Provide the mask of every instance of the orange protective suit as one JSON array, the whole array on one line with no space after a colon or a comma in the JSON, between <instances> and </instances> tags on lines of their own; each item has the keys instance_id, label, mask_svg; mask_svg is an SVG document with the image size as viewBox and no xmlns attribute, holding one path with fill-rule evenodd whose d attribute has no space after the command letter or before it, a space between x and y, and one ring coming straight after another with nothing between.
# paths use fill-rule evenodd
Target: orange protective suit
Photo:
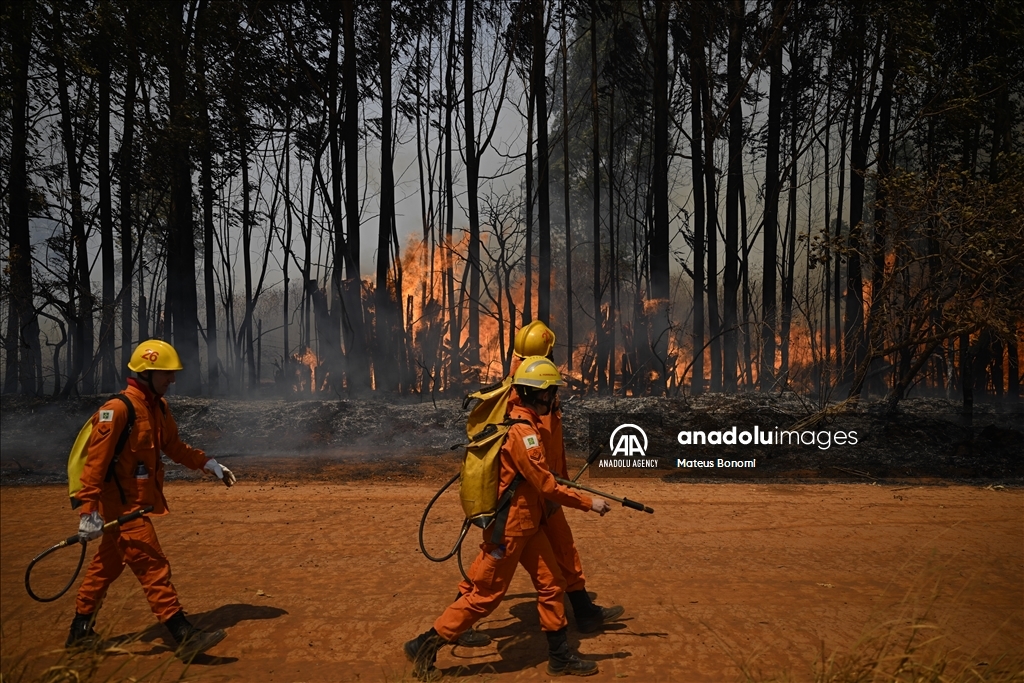
<instances>
[{"instance_id":1,"label":"orange protective suit","mask_svg":"<svg viewBox=\"0 0 1024 683\"><path fill-rule=\"evenodd\" d=\"M202 469L209 460L202 451L184 444L179 438L177 426L164 399L153 395L141 382L131 379L124 393L131 400L136 412L136 419L128 442L118 458L112 481L105 481L117 440L128 419L128 410L120 400L113 399L104 404L94 417L86 464L81 477L82 488L76 496L83 504L77 511L87 513L97 510L106 522L149 505L154 507L151 515L167 515L168 507L163 492L164 470L159 454L165 453L174 461L192 469ZM153 612L162 623L181 609L176 592L170 581L171 572L169 563L161 548L151 521L144 518L122 526L117 533L105 533L79 590L76 606L78 614L92 614L99 606L109 586L121 573L126 563L140 581Z\"/></svg>"},{"instance_id":2,"label":"orange protective suit","mask_svg":"<svg viewBox=\"0 0 1024 683\"><path fill-rule=\"evenodd\" d=\"M480 553L474 561L469 573L474 579L474 583L463 582L458 589L462 595L434 622L435 631L445 640L452 641L481 618L491 613L499 604L507 591L518 563L526 568L538 593L538 610L542 631L557 631L566 625L563 600L565 582L557 568L557 560L544 530L545 499L583 510L590 510L592 498L557 483L548 467L544 447L540 439L539 417L532 409L516 404L509 412L513 420L526 420L528 424L513 424L501 449L499 493L503 493L519 473L523 476L512 497L501 544L492 543L492 529L484 530Z\"/></svg>"},{"instance_id":3,"label":"orange protective suit","mask_svg":"<svg viewBox=\"0 0 1024 683\"><path fill-rule=\"evenodd\" d=\"M571 530L561 507L551 502L549 506L549 513L544 521L544 530L548 538L559 568L567 584L566 590L571 592L585 589L585 577L578 551L575 546ZM552 473L565 479L569 479L564 447L562 427L562 415L559 403L556 403L548 415L538 417L538 426L545 451L548 468ZM513 356L510 372L511 376L522 362L517 356ZM522 405L515 391L509 398L509 406Z\"/></svg>"}]
</instances>

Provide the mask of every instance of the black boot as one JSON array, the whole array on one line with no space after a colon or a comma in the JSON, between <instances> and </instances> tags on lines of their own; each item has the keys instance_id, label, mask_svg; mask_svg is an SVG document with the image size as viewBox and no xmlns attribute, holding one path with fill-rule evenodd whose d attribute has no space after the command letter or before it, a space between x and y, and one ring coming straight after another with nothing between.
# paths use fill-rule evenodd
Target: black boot
<instances>
[{"instance_id":1,"label":"black boot","mask_svg":"<svg viewBox=\"0 0 1024 683\"><path fill-rule=\"evenodd\" d=\"M91 648L97 646L101 641L100 636L93 630L94 614L84 614L76 613L71 624L70 632L65 645L66 648Z\"/></svg>"},{"instance_id":2,"label":"black boot","mask_svg":"<svg viewBox=\"0 0 1024 683\"><path fill-rule=\"evenodd\" d=\"M554 632L546 632L549 648L549 658L547 673L552 676L570 675L581 676L588 676L598 673L598 666L595 661L580 659L576 654L571 652L567 641L566 628Z\"/></svg>"},{"instance_id":3,"label":"black boot","mask_svg":"<svg viewBox=\"0 0 1024 683\"><path fill-rule=\"evenodd\" d=\"M198 655L208 650L223 640L226 636L226 632L221 629L210 632L204 631L193 626L187 619L183 611L179 611L164 623L178 645L175 656L183 661L188 662Z\"/></svg>"},{"instance_id":4,"label":"black boot","mask_svg":"<svg viewBox=\"0 0 1024 683\"><path fill-rule=\"evenodd\" d=\"M594 604L585 589L566 592L572 606L578 630L582 633L590 633L598 630L602 625L619 617L624 613L624 608L620 606L614 606L605 608Z\"/></svg>"},{"instance_id":5,"label":"black boot","mask_svg":"<svg viewBox=\"0 0 1024 683\"><path fill-rule=\"evenodd\" d=\"M470 627L458 637L456 644L465 647L473 648L478 647L485 647L491 643L491 637ZM460 593L456 596L456 601L464 595Z\"/></svg>"},{"instance_id":6,"label":"black boot","mask_svg":"<svg viewBox=\"0 0 1024 683\"><path fill-rule=\"evenodd\" d=\"M413 664L413 676L419 681L436 681L440 679L442 674L435 666L437 652L446 642L432 627L430 630L421 634L416 638L405 643L403 648L406 656Z\"/></svg>"}]
</instances>

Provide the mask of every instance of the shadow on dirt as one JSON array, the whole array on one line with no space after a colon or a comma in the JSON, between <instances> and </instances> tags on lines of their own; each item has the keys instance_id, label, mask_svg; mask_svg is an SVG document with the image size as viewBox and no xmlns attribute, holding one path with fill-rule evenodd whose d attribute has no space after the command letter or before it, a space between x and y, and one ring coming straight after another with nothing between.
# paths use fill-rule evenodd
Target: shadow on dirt
<instances>
[{"instance_id":1,"label":"shadow on dirt","mask_svg":"<svg viewBox=\"0 0 1024 683\"><path fill-rule=\"evenodd\" d=\"M509 608L511 619L500 620L501 626L478 629L497 642L497 651L501 662L470 663L474 656L474 650L456 646L451 653L454 658L466 660L466 664L444 668L444 674L450 676L466 677L517 672L543 665L547 660L548 642L540 627L535 593L506 595L506 599L521 600ZM596 661L625 658L632 655L627 650L609 653L586 652L580 656L586 659ZM578 651L582 640L591 638L601 633L581 634L576 630L570 618L568 641L573 651ZM602 631L608 632L628 630L628 626L620 622L606 624ZM665 634L633 634L660 636Z\"/></svg>"},{"instance_id":2,"label":"shadow on dirt","mask_svg":"<svg viewBox=\"0 0 1024 683\"><path fill-rule=\"evenodd\" d=\"M274 619L289 614L286 610L276 607L235 603L221 606L207 612L189 615L189 620L197 627L205 630L228 629L244 621ZM126 634L118 637L117 641L153 643L153 647L149 650L133 653L140 656L157 655L175 650L176 646L166 628L159 622L140 632ZM202 654L195 657L190 663L200 665L222 665L239 661L234 657L221 657Z\"/></svg>"}]
</instances>

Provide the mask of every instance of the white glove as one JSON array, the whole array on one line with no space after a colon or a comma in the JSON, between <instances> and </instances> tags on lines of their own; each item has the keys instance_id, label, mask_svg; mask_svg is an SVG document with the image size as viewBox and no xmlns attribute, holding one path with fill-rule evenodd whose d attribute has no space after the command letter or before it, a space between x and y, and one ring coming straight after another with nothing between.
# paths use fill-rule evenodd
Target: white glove
<instances>
[{"instance_id":1,"label":"white glove","mask_svg":"<svg viewBox=\"0 0 1024 683\"><path fill-rule=\"evenodd\" d=\"M80 517L79 534L80 541L84 543L102 536L103 532L104 521L97 510L87 514L83 513Z\"/></svg>"},{"instance_id":2,"label":"white glove","mask_svg":"<svg viewBox=\"0 0 1024 683\"><path fill-rule=\"evenodd\" d=\"M228 468L219 464L215 459L211 458L204 467L204 471L208 472L224 482L225 485L229 487L236 483L236 478Z\"/></svg>"}]
</instances>

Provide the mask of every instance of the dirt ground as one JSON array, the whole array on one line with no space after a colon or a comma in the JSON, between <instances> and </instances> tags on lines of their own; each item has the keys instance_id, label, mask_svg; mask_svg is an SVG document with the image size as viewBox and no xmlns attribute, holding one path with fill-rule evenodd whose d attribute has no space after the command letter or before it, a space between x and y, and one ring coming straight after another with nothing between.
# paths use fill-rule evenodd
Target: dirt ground
<instances>
[{"instance_id":1,"label":"dirt ground","mask_svg":"<svg viewBox=\"0 0 1024 683\"><path fill-rule=\"evenodd\" d=\"M601 633L580 636L570 620L570 642L602 668L592 681L743 681L743 671L808 680L823 653L862 651L861 638L882 633L898 638L915 618L936 626L934 651L954 651L949 659L985 671L987 667L1020 668L1024 658L1024 490L965 486L694 484L634 479L600 483L657 510L649 516L616 506L606 517L568 511L589 582L599 604L624 604L624 618ZM420 553L416 534L422 508L446 477L444 467L404 477L381 471L287 480L287 475L247 476L243 465L233 465L243 479L230 491L211 481L172 481L166 490L172 513L155 521L184 606L200 625L227 629L229 637L185 672L201 681L410 681L400 645L425 629L454 596L459 574L455 561L434 565ZM67 508L65 488L58 486L0 487L0 609L3 681L32 680L48 666L64 661L61 649L74 608L74 590L49 605L28 599L22 577L31 557L75 530L75 516ZM495 640L484 649L444 648L437 664L455 680L545 681L546 641L540 632L531 583L521 570L502 606L477 626ZM107 659L103 671L153 680L176 678L184 667L171 657L164 628L156 626L137 581L127 572L113 585L97 625L106 635L135 635L125 654ZM455 495L445 494L427 522L428 549L438 555L452 545L461 515ZM66 556L61 572L72 571L76 557Z\"/></svg>"}]
</instances>

